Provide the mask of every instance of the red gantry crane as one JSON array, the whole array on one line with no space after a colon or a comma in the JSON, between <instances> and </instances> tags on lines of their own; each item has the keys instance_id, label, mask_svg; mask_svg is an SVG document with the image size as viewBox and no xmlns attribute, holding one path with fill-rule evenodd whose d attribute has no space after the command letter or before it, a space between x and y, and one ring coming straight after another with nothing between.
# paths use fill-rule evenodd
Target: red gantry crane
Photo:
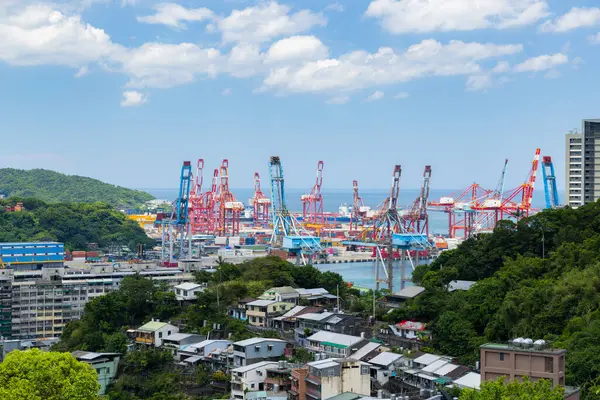
<instances>
[{"instance_id":1,"label":"red gantry crane","mask_svg":"<svg viewBox=\"0 0 600 400\"><path fill-rule=\"evenodd\" d=\"M318 223L316 224L324 223L325 219L323 209L323 199L321 190L323 179L323 169L324 165L323 161L319 161L317 165L316 176L316 182L309 194L305 194L300 197L303 205L303 223Z\"/></svg>"},{"instance_id":2,"label":"red gantry crane","mask_svg":"<svg viewBox=\"0 0 600 400\"><path fill-rule=\"evenodd\" d=\"M237 201L234 195L229 189L228 172L228 160L224 159L220 168L220 183L217 196L218 209L217 232L220 235L235 235L239 234L240 224L240 215L244 208L243 203Z\"/></svg>"},{"instance_id":3,"label":"red gantry crane","mask_svg":"<svg viewBox=\"0 0 600 400\"><path fill-rule=\"evenodd\" d=\"M254 195L249 202L252 207L253 205L253 218L255 226L266 227L269 225L269 211L271 204L271 199L265 196L261 189L261 184L259 172L255 172L254 177Z\"/></svg>"}]
</instances>

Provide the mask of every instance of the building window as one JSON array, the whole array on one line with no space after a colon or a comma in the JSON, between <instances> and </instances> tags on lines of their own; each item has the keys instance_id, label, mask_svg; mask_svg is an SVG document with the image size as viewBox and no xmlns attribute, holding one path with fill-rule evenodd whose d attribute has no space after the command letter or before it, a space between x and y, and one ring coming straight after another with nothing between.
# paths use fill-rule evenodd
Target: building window
<instances>
[{"instance_id":1,"label":"building window","mask_svg":"<svg viewBox=\"0 0 600 400\"><path fill-rule=\"evenodd\" d=\"M159 338L162 338L163 334L162 332L159 332Z\"/></svg>"},{"instance_id":2,"label":"building window","mask_svg":"<svg viewBox=\"0 0 600 400\"><path fill-rule=\"evenodd\" d=\"M554 362L552 361L554 361L552 357L546 357L545 360L546 364L545 368L545 372L552 373L554 372L553 366Z\"/></svg>"},{"instance_id":3,"label":"building window","mask_svg":"<svg viewBox=\"0 0 600 400\"><path fill-rule=\"evenodd\" d=\"M272 351L273 349L273 345L269 345L267 346L268 350L268 351Z\"/></svg>"},{"instance_id":4,"label":"building window","mask_svg":"<svg viewBox=\"0 0 600 400\"><path fill-rule=\"evenodd\" d=\"M500 352L502 353L499 353L500 361L504 361L504 353Z\"/></svg>"}]
</instances>

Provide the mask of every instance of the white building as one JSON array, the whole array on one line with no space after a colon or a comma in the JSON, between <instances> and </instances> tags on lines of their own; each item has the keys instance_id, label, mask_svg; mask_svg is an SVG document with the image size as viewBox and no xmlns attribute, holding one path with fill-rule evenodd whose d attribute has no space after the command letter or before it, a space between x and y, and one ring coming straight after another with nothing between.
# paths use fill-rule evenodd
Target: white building
<instances>
[{"instance_id":1,"label":"white building","mask_svg":"<svg viewBox=\"0 0 600 400\"><path fill-rule=\"evenodd\" d=\"M189 282L185 282L178 285L173 288L175 292L177 300L181 301L194 300L197 298L197 293L204 291L204 285Z\"/></svg>"},{"instance_id":2,"label":"white building","mask_svg":"<svg viewBox=\"0 0 600 400\"><path fill-rule=\"evenodd\" d=\"M179 328L171 324L152 319L153 320L143 325L136 330L135 331L135 343L149 345L156 347L160 347L166 337L179 332Z\"/></svg>"},{"instance_id":3,"label":"white building","mask_svg":"<svg viewBox=\"0 0 600 400\"><path fill-rule=\"evenodd\" d=\"M325 353L328 357L335 358L345 358L356 352L367 343L364 338L355 336L347 335L326 331L320 331L307 338L308 343L306 346L307 350L318 353Z\"/></svg>"},{"instance_id":4,"label":"white building","mask_svg":"<svg viewBox=\"0 0 600 400\"><path fill-rule=\"evenodd\" d=\"M236 368L231 370L231 395L233 399L245 399L245 391L264 391L265 386L264 382L266 377L266 370L269 368L277 368L278 364L277 362L264 361L258 363Z\"/></svg>"},{"instance_id":5,"label":"white building","mask_svg":"<svg viewBox=\"0 0 600 400\"><path fill-rule=\"evenodd\" d=\"M370 368L369 364L355 360L341 359L327 359L313 362L307 364L309 371L305 379L307 399L325 400L337 395L344 393L353 393L370 396L371 392L371 385Z\"/></svg>"},{"instance_id":6,"label":"white building","mask_svg":"<svg viewBox=\"0 0 600 400\"><path fill-rule=\"evenodd\" d=\"M388 352L382 352L368 362L371 364L371 376L379 382L379 384L384 385L388 382L390 377L395 375L395 369L402 364L402 360L403 356L399 354Z\"/></svg>"}]
</instances>

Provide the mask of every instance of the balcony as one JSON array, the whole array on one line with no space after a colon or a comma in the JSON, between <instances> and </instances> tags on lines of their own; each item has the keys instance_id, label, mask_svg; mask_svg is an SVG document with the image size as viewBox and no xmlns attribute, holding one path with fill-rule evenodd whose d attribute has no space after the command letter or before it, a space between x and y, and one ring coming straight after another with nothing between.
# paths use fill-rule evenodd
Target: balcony
<instances>
[{"instance_id":1,"label":"balcony","mask_svg":"<svg viewBox=\"0 0 600 400\"><path fill-rule=\"evenodd\" d=\"M135 339L136 343L151 344L153 344L153 338L137 337Z\"/></svg>"},{"instance_id":2,"label":"balcony","mask_svg":"<svg viewBox=\"0 0 600 400\"><path fill-rule=\"evenodd\" d=\"M314 385L319 386L321 385L321 381L319 377L312 375L308 375L305 379L305 381Z\"/></svg>"},{"instance_id":3,"label":"balcony","mask_svg":"<svg viewBox=\"0 0 600 400\"><path fill-rule=\"evenodd\" d=\"M321 397L321 391L317 389L311 388L307 388L306 391L306 395L316 399L320 399Z\"/></svg>"}]
</instances>

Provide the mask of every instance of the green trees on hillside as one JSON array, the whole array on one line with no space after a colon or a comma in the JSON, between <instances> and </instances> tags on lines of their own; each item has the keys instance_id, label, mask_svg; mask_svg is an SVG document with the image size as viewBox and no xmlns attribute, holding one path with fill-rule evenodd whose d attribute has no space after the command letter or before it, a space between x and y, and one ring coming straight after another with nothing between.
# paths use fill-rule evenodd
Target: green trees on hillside
<instances>
[{"instance_id":1,"label":"green trees on hillside","mask_svg":"<svg viewBox=\"0 0 600 400\"><path fill-rule=\"evenodd\" d=\"M71 176L52 171L40 169L26 170L3 168L0 172L0 193L7 197L30 198L37 198L50 203L63 202L105 202L119 208L135 208L150 200L155 198L147 193L105 183L95 179L78 176Z\"/></svg>"},{"instance_id":2,"label":"green trees on hillside","mask_svg":"<svg viewBox=\"0 0 600 400\"><path fill-rule=\"evenodd\" d=\"M4 211L5 207L14 205L15 200L0 200L0 242L23 241L43 241L48 240L64 242L67 249L85 250L88 243L96 243L101 247L112 245L126 245L133 249L139 244L150 245L154 243L137 224L109 205L104 203L66 203L48 204L36 199L23 199L24 211L14 212Z\"/></svg>"},{"instance_id":3,"label":"green trees on hillside","mask_svg":"<svg viewBox=\"0 0 600 400\"><path fill-rule=\"evenodd\" d=\"M426 288L424 294L409 302L405 308L394 311L387 317L392 321L408 318L418 319L429 323L432 330L433 343L438 351L460 358L463 362L472 363L478 359L478 345L490 341L506 341L520 336L550 341L554 346L567 349L567 384L585 386L587 398L600 381L600 331L600 203L593 203L575 210L569 208L545 211L516 223L504 221L491 233L467 240L455 250L446 252L430 265L417 267L413 279ZM476 284L468 291L447 292L447 284L454 279L477 280Z\"/></svg>"},{"instance_id":4,"label":"green trees on hillside","mask_svg":"<svg viewBox=\"0 0 600 400\"><path fill-rule=\"evenodd\" d=\"M44 352L37 349L23 351L14 351L9 353L0 365L0 398L4 400L62 400L66 399L75 400L91 400L98 399L98 391L100 387L96 371L90 365L77 361L70 353Z\"/></svg>"},{"instance_id":5,"label":"green trees on hillside","mask_svg":"<svg viewBox=\"0 0 600 400\"><path fill-rule=\"evenodd\" d=\"M533 383L529 379L525 378L522 383L517 381L506 383L501 379L494 381L482 382L480 390L468 389L463 390L460 395L459 400L564 400L564 389L559 387L552 388L552 383L547 380L539 380Z\"/></svg>"}]
</instances>

